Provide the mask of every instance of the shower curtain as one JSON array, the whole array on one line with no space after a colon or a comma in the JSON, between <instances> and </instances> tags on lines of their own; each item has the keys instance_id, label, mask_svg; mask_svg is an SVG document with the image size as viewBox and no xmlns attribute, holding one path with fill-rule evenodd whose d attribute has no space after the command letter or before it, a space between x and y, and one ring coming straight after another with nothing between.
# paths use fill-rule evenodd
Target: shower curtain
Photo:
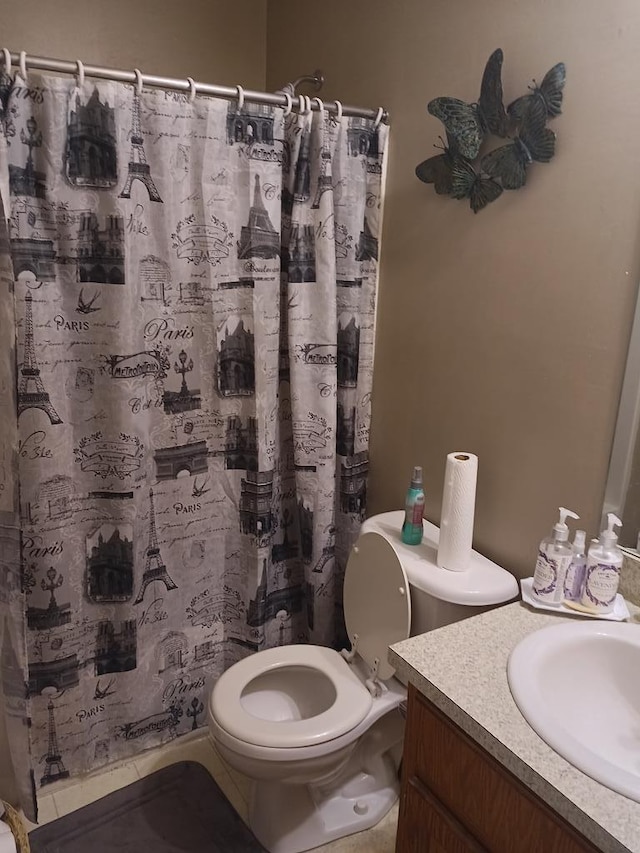
<instances>
[{"instance_id":1,"label":"shower curtain","mask_svg":"<svg viewBox=\"0 0 640 853\"><path fill-rule=\"evenodd\" d=\"M16 406L3 406L0 427L6 441L16 436L3 461L17 477L32 757L36 785L41 786L142 750L205 725L208 693L216 678L235 661L259 649L283 643L342 642L341 584L347 556L365 513L378 246L386 127L365 119L293 113L261 105L231 102L109 83L32 75L1 86L4 136L0 170L13 272L2 277L3 359L9 364L16 349Z\"/></svg>"}]
</instances>

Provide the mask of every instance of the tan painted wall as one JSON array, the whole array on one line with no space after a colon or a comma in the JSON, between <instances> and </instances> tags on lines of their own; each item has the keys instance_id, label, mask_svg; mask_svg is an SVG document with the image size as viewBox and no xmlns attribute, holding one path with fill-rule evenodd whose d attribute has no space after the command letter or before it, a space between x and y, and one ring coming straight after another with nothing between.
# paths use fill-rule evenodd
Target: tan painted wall
<instances>
[{"instance_id":1,"label":"tan painted wall","mask_svg":"<svg viewBox=\"0 0 640 853\"><path fill-rule=\"evenodd\" d=\"M191 76L198 81L233 85L239 83L248 88L264 90L266 62L266 0L107 0L52 0L46 3L41 0L0 1L2 45L15 52L23 50L33 54L64 59L80 58L87 63L122 68L139 67L142 72L177 77ZM0 798L15 802L15 785L7 748L7 734L0 714Z\"/></svg>"},{"instance_id":2,"label":"tan painted wall","mask_svg":"<svg viewBox=\"0 0 640 853\"><path fill-rule=\"evenodd\" d=\"M25 50L38 55L67 59L79 58L87 63L122 68L139 68L144 73L183 77L190 76L199 81L232 85L239 84L260 90L264 88L266 55L266 0L109 0L19 0L0 0L2 45L13 51Z\"/></svg>"},{"instance_id":3,"label":"tan painted wall","mask_svg":"<svg viewBox=\"0 0 640 853\"><path fill-rule=\"evenodd\" d=\"M639 271L640 139L640 8L635 0L554 0L488 0L482 3L413 0L391 3L380 0L324 0L322 6L280 0L269 4L267 84L270 88L320 65L327 77L323 96L368 106L383 104L391 111L392 127L383 241L372 425L370 512L401 507L413 464L423 464L428 488L426 517L438 523L446 452L463 449L480 455L475 547L522 576L532 572L537 542L555 522L559 504L575 508L592 536L598 524ZM475 101L487 56L499 45L505 52L503 75L506 102L524 92L527 82L563 59L568 69L564 114L552 122L558 137L556 158L548 165L533 165L527 187L504 195L475 217L465 203L440 197L414 177L414 165L432 154L441 125L425 111L428 100L444 93Z\"/></svg>"}]
</instances>

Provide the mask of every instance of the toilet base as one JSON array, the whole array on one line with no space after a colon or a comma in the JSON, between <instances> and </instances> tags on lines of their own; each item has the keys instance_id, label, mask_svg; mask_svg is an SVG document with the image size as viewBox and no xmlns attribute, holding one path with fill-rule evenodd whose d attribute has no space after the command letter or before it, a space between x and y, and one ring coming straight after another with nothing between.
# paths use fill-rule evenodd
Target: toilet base
<instances>
[{"instance_id":1,"label":"toilet base","mask_svg":"<svg viewBox=\"0 0 640 853\"><path fill-rule=\"evenodd\" d=\"M311 785L289 785L272 781L254 784L249 810L249 825L254 834L270 853L301 853L348 835L368 829L378 823L387 813L398 799L399 787L396 762L390 753L380 759L375 778L366 772L361 772L338 787L332 785L330 791Z\"/></svg>"},{"instance_id":2,"label":"toilet base","mask_svg":"<svg viewBox=\"0 0 640 853\"><path fill-rule=\"evenodd\" d=\"M368 829L380 821L399 798L398 768L401 758L404 729L404 718L399 706L406 697L406 690L397 680L390 679L383 694L375 698L370 712L355 729L330 741L298 748L269 748L238 740L224 730L212 715L209 721L211 738L221 756L231 767L252 780L249 804L249 827L269 853L302 853L345 836Z\"/></svg>"}]
</instances>

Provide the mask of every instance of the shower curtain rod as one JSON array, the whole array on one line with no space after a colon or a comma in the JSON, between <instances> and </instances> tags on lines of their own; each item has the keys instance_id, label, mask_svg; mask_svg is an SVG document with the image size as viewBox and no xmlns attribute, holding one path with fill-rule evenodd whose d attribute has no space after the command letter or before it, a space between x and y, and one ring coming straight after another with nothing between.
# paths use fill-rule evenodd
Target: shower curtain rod
<instances>
[{"instance_id":1,"label":"shower curtain rod","mask_svg":"<svg viewBox=\"0 0 640 853\"><path fill-rule=\"evenodd\" d=\"M249 101L284 107L288 106L287 97L283 94L209 84L190 80L146 74L139 74L142 84L150 87L176 90L219 97L231 100L238 99L242 91L245 101ZM19 68L29 68L75 75L82 72L87 76L134 84L138 82L138 75L135 71L128 71L51 58L27 55L23 52L19 53L4 51L5 58L10 57L12 65ZM343 104L341 112L345 115L388 121L387 110L369 109ZM293 103L302 110L309 108L309 102L305 96L293 96ZM336 101L324 103L324 109L334 113L339 111ZM317 111L321 108L317 102L311 101L311 110ZM313 79L304 77L300 80Z\"/></svg>"}]
</instances>

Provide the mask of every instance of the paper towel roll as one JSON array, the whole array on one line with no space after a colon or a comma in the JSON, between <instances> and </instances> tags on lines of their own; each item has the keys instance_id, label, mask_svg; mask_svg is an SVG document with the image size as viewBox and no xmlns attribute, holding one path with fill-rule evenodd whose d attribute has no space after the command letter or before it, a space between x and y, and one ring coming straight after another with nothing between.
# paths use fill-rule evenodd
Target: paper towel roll
<instances>
[{"instance_id":1,"label":"paper towel roll","mask_svg":"<svg viewBox=\"0 0 640 853\"><path fill-rule=\"evenodd\" d=\"M438 566L453 571L464 571L468 568L472 547L478 459L474 454L460 452L448 454L446 466L437 561Z\"/></svg>"}]
</instances>

